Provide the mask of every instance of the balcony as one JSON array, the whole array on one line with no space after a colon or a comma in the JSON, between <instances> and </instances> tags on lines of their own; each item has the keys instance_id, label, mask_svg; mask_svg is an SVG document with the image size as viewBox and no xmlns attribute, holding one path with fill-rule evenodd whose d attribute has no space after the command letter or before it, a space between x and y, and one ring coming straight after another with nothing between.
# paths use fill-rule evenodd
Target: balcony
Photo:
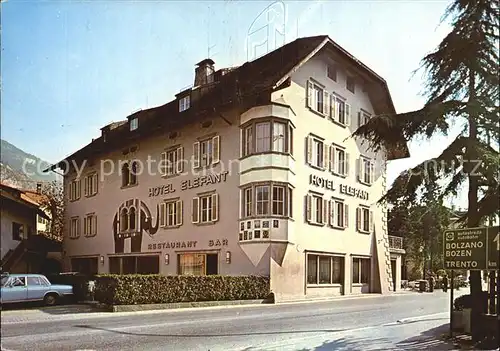
<instances>
[{"instance_id":1,"label":"balcony","mask_svg":"<svg viewBox=\"0 0 500 351\"><path fill-rule=\"evenodd\" d=\"M402 237L394 236L389 236L389 248L390 252L397 253L405 253L405 251L403 248L403 239Z\"/></svg>"}]
</instances>

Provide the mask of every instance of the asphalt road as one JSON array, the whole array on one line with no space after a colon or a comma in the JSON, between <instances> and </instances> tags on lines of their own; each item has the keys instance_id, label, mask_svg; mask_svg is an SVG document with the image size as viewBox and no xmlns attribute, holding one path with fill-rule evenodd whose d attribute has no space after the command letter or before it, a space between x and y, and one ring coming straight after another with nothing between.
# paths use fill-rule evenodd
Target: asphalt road
<instances>
[{"instance_id":1,"label":"asphalt road","mask_svg":"<svg viewBox=\"0 0 500 351\"><path fill-rule=\"evenodd\" d=\"M433 343L424 338L433 332L446 330L444 325L448 322L449 295L440 291L429 294L409 293L397 295L353 298L326 302L242 306L146 312L108 313L67 313L72 311L61 307L46 310L8 311L2 313L1 336L2 350L186 350L349 350L432 349ZM442 350L449 349L440 344L436 349Z\"/></svg>"}]
</instances>

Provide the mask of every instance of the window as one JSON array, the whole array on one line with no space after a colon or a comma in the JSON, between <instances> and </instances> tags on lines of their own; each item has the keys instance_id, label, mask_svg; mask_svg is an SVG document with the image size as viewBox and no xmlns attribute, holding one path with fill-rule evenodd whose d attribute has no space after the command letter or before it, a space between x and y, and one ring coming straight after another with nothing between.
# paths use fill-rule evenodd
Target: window
<instances>
[{"instance_id":1,"label":"window","mask_svg":"<svg viewBox=\"0 0 500 351\"><path fill-rule=\"evenodd\" d=\"M89 275L94 275L98 274L98 258L96 257L87 257L83 258L71 258L71 266L72 272L77 272Z\"/></svg>"},{"instance_id":2,"label":"window","mask_svg":"<svg viewBox=\"0 0 500 351\"><path fill-rule=\"evenodd\" d=\"M31 277L27 277L27 285L30 286L39 286L44 285L40 279L38 278L40 277L33 277L29 276Z\"/></svg>"},{"instance_id":3,"label":"window","mask_svg":"<svg viewBox=\"0 0 500 351\"><path fill-rule=\"evenodd\" d=\"M242 218L253 216L284 216L291 217L292 188L289 185L280 183L268 183L264 184L250 185L242 190Z\"/></svg>"},{"instance_id":4,"label":"window","mask_svg":"<svg viewBox=\"0 0 500 351\"><path fill-rule=\"evenodd\" d=\"M84 180L84 193L87 197L95 195L98 193L98 175L97 173L93 173L91 174L86 176Z\"/></svg>"},{"instance_id":5,"label":"window","mask_svg":"<svg viewBox=\"0 0 500 351\"><path fill-rule=\"evenodd\" d=\"M74 180L72 180L69 185L69 200L71 201L75 201L81 198L81 186L79 178Z\"/></svg>"},{"instance_id":6,"label":"window","mask_svg":"<svg viewBox=\"0 0 500 351\"><path fill-rule=\"evenodd\" d=\"M130 131L134 131L134 130L138 129L138 118L134 118L130 120Z\"/></svg>"},{"instance_id":7,"label":"window","mask_svg":"<svg viewBox=\"0 0 500 351\"><path fill-rule=\"evenodd\" d=\"M131 161L133 162L123 164L121 169L122 175L121 173L122 179L122 187L125 187L137 185L138 165L137 161Z\"/></svg>"},{"instance_id":8,"label":"window","mask_svg":"<svg viewBox=\"0 0 500 351\"><path fill-rule=\"evenodd\" d=\"M346 89L353 93L354 95L355 91L355 82L353 77L347 77L346 80Z\"/></svg>"},{"instance_id":9,"label":"window","mask_svg":"<svg viewBox=\"0 0 500 351\"><path fill-rule=\"evenodd\" d=\"M219 216L218 194L214 193L214 194L201 195L192 199L192 223L212 223L217 221Z\"/></svg>"},{"instance_id":10,"label":"window","mask_svg":"<svg viewBox=\"0 0 500 351\"><path fill-rule=\"evenodd\" d=\"M220 136L216 136L197 142L193 143L193 164L194 168L205 167L216 164L220 162Z\"/></svg>"},{"instance_id":11,"label":"window","mask_svg":"<svg viewBox=\"0 0 500 351\"><path fill-rule=\"evenodd\" d=\"M344 257L325 255L307 254L307 284L311 285L324 284L344 284Z\"/></svg>"},{"instance_id":12,"label":"window","mask_svg":"<svg viewBox=\"0 0 500 351\"><path fill-rule=\"evenodd\" d=\"M74 217L70 219L70 238L75 238L79 237L80 233L79 217Z\"/></svg>"},{"instance_id":13,"label":"window","mask_svg":"<svg viewBox=\"0 0 500 351\"><path fill-rule=\"evenodd\" d=\"M244 127L242 135L242 157L257 153L273 152L280 153L287 153L292 154L293 136L293 127L288 121L271 119L273 120L261 122L254 122Z\"/></svg>"},{"instance_id":14,"label":"window","mask_svg":"<svg viewBox=\"0 0 500 351\"><path fill-rule=\"evenodd\" d=\"M256 152L258 153L263 152L267 152L271 150L271 143L270 124L269 122L265 122L263 123L257 123L256 126Z\"/></svg>"},{"instance_id":15,"label":"window","mask_svg":"<svg viewBox=\"0 0 500 351\"><path fill-rule=\"evenodd\" d=\"M26 278L24 277L14 277L13 279L12 286L15 287L22 286L26 286Z\"/></svg>"},{"instance_id":16,"label":"window","mask_svg":"<svg viewBox=\"0 0 500 351\"><path fill-rule=\"evenodd\" d=\"M159 255L145 255L143 256L134 256L112 257L109 258L109 268L111 274L159 274Z\"/></svg>"},{"instance_id":17,"label":"window","mask_svg":"<svg viewBox=\"0 0 500 351\"><path fill-rule=\"evenodd\" d=\"M24 225L19 223L13 222L12 223L12 239L18 241L19 241L25 238L24 235Z\"/></svg>"},{"instance_id":18,"label":"window","mask_svg":"<svg viewBox=\"0 0 500 351\"><path fill-rule=\"evenodd\" d=\"M363 184L367 185L371 185L374 181L374 163L372 160L362 157L358 159L358 181Z\"/></svg>"},{"instance_id":19,"label":"window","mask_svg":"<svg viewBox=\"0 0 500 351\"><path fill-rule=\"evenodd\" d=\"M323 87L312 81L307 81L307 106L314 111L323 115L329 115L329 105L330 101L329 97L329 93L323 89Z\"/></svg>"},{"instance_id":20,"label":"window","mask_svg":"<svg viewBox=\"0 0 500 351\"><path fill-rule=\"evenodd\" d=\"M262 215L269 215L270 213L269 203L270 199L270 186L258 186L254 189L256 189L256 214L257 216Z\"/></svg>"},{"instance_id":21,"label":"window","mask_svg":"<svg viewBox=\"0 0 500 351\"><path fill-rule=\"evenodd\" d=\"M178 274L181 275L218 275L218 254L200 253L183 253L178 255Z\"/></svg>"},{"instance_id":22,"label":"window","mask_svg":"<svg viewBox=\"0 0 500 351\"><path fill-rule=\"evenodd\" d=\"M327 77L332 80L336 82L337 80L337 69L336 65L332 64L328 64L330 65L327 65Z\"/></svg>"},{"instance_id":23,"label":"window","mask_svg":"<svg viewBox=\"0 0 500 351\"><path fill-rule=\"evenodd\" d=\"M97 216L94 214L88 214L84 219L84 235L87 236L95 236L97 233Z\"/></svg>"},{"instance_id":24,"label":"window","mask_svg":"<svg viewBox=\"0 0 500 351\"><path fill-rule=\"evenodd\" d=\"M138 217L138 213L135 208L135 207L132 206L128 208L126 207L121 209L120 213L119 226L119 231L122 232L136 231L140 228L137 228Z\"/></svg>"},{"instance_id":25,"label":"window","mask_svg":"<svg viewBox=\"0 0 500 351\"><path fill-rule=\"evenodd\" d=\"M363 233L369 233L373 231L373 211L370 211L370 209L365 207L358 207L356 213L356 218L357 224L356 228L358 232Z\"/></svg>"},{"instance_id":26,"label":"window","mask_svg":"<svg viewBox=\"0 0 500 351\"><path fill-rule=\"evenodd\" d=\"M329 153L330 159L330 171L334 174L340 176L345 177L349 175L349 163L350 155L346 152L344 148L336 145L331 145Z\"/></svg>"},{"instance_id":27,"label":"window","mask_svg":"<svg viewBox=\"0 0 500 351\"><path fill-rule=\"evenodd\" d=\"M330 118L334 121L344 126L349 126L351 123L351 108L350 104L346 103L344 99L339 97L335 95L331 95L331 101L330 103L331 107Z\"/></svg>"},{"instance_id":28,"label":"window","mask_svg":"<svg viewBox=\"0 0 500 351\"><path fill-rule=\"evenodd\" d=\"M182 200L168 200L160 204L160 226L167 228L177 227L182 225L183 213L182 204L183 206Z\"/></svg>"},{"instance_id":29,"label":"window","mask_svg":"<svg viewBox=\"0 0 500 351\"><path fill-rule=\"evenodd\" d=\"M371 116L370 114L362 110L358 112L358 127L363 125L367 123L370 120Z\"/></svg>"},{"instance_id":30,"label":"window","mask_svg":"<svg viewBox=\"0 0 500 351\"><path fill-rule=\"evenodd\" d=\"M190 108L190 97L189 95L179 99L179 112L182 112Z\"/></svg>"},{"instance_id":31,"label":"window","mask_svg":"<svg viewBox=\"0 0 500 351\"><path fill-rule=\"evenodd\" d=\"M166 176L170 176L180 174L183 172L183 167L184 163L183 158L183 147L181 146L172 149L166 152L162 152L162 160L161 171L162 175Z\"/></svg>"},{"instance_id":32,"label":"window","mask_svg":"<svg viewBox=\"0 0 500 351\"><path fill-rule=\"evenodd\" d=\"M327 166L329 158L329 148L324 143L322 139L309 135L306 140L307 148L307 163L312 166L321 169L325 169Z\"/></svg>"},{"instance_id":33,"label":"window","mask_svg":"<svg viewBox=\"0 0 500 351\"><path fill-rule=\"evenodd\" d=\"M330 214L329 223L332 227L337 228L347 228L349 220L349 214L348 205L341 200L334 199L329 202L329 212Z\"/></svg>"},{"instance_id":34,"label":"window","mask_svg":"<svg viewBox=\"0 0 500 351\"><path fill-rule=\"evenodd\" d=\"M313 194L308 194L306 197L306 221L312 224L323 225L327 223L328 217L327 213L328 209L328 200L323 199L321 195Z\"/></svg>"},{"instance_id":35,"label":"window","mask_svg":"<svg viewBox=\"0 0 500 351\"><path fill-rule=\"evenodd\" d=\"M352 281L353 284L369 284L370 282L371 260L368 258L353 258L352 273L353 278Z\"/></svg>"}]
</instances>

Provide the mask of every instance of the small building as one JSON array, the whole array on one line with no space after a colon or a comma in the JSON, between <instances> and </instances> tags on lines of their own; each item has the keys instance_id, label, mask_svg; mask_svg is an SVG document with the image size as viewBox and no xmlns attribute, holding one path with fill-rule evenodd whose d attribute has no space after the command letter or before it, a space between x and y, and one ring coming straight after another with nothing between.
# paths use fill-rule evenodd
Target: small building
<instances>
[{"instance_id":1,"label":"small building","mask_svg":"<svg viewBox=\"0 0 500 351\"><path fill-rule=\"evenodd\" d=\"M12 273L51 273L60 270L60 265L61 242L55 241L45 234L51 231L47 227L51 221L50 212L43 208L42 194L38 191L31 191L18 189L1 182L0 186L1 208L1 271Z\"/></svg>"},{"instance_id":2,"label":"small building","mask_svg":"<svg viewBox=\"0 0 500 351\"><path fill-rule=\"evenodd\" d=\"M385 208L376 204L386 189L386 161L409 156L408 149L372 151L361 141L350 138L351 133L373 115L395 112L386 81L325 35L298 39L260 58L231 69L216 69L214 61L206 59L198 63L194 73L194 86L179 93L174 100L164 105L136 112L123 121L109 124L101 129L101 136L52 167L63 169L67 201L67 228L64 239L66 270L88 273L145 273L211 275L268 275L277 301L282 301L365 293L394 291L391 259L400 259L399 252L389 250Z\"/></svg>"}]
</instances>

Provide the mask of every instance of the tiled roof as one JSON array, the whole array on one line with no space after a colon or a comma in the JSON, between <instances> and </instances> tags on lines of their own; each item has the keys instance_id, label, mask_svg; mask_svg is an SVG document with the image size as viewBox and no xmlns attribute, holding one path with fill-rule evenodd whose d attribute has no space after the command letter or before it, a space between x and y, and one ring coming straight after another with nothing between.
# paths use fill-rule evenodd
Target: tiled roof
<instances>
[{"instance_id":1,"label":"tiled roof","mask_svg":"<svg viewBox=\"0 0 500 351\"><path fill-rule=\"evenodd\" d=\"M208 90L203 87L199 87L192 90L191 105L187 111L179 112L177 99L166 104L134 113L127 118L139 118L139 128L133 132L129 131L128 123L119 122L108 132L105 142L102 136L94 140L89 144L66 158L78 160L122 147L146 135L150 136L157 132L165 132L216 113L221 113L226 107L240 105L242 111L258 104L264 104L269 102L271 92L275 90L275 84L289 73L324 43L330 43L333 49L379 84L380 89L385 96L384 102L388 107L385 112L393 112L394 107L385 81L335 43L325 35L297 39L259 58L232 69L220 76L219 81L212 84ZM195 97L201 88L202 92L201 96ZM55 164L50 169L56 169L60 164Z\"/></svg>"}]
</instances>

